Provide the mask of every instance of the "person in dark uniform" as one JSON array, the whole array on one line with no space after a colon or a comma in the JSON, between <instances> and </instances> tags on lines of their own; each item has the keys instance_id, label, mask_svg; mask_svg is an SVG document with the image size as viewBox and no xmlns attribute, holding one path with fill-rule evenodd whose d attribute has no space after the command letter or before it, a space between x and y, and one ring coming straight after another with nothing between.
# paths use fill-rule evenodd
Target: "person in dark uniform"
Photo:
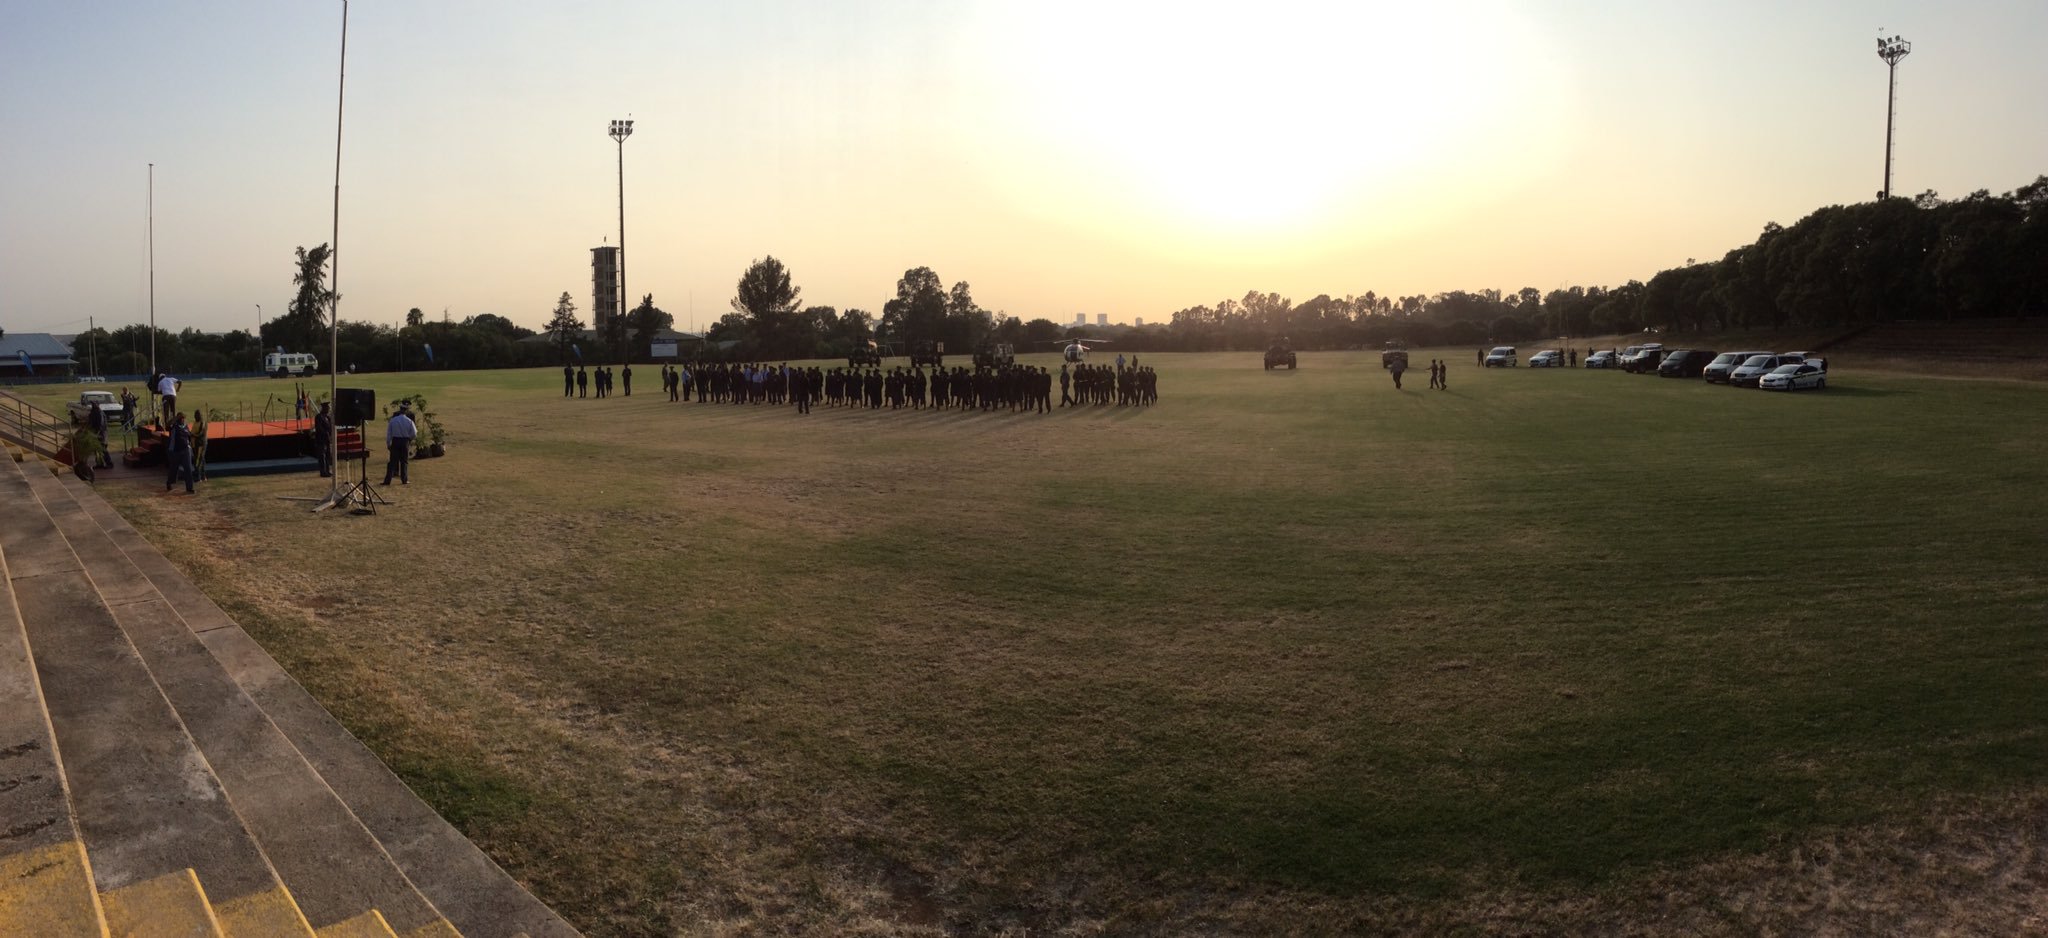
<instances>
[{"instance_id":1,"label":"person in dark uniform","mask_svg":"<svg viewBox=\"0 0 2048 938\"><path fill-rule=\"evenodd\" d=\"M578 397L588 397L589 381L587 370L579 366L576 371L575 377L575 381L578 391Z\"/></svg>"},{"instance_id":2,"label":"person in dark uniform","mask_svg":"<svg viewBox=\"0 0 2048 938\"><path fill-rule=\"evenodd\" d=\"M191 433L182 412L172 412L170 419L169 438L166 450L167 476L165 486L166 493L172 491L175 482L182 478L187 495L195 492L195 477L193 445Z\"/></svg>"},{"instance_id":3,"label":"person in dark uniform","mask_svg":"<svg viewBox=\"0 0 2048 938\"><path fill-rule=\"evenodd\" d=\"M1475 364L1479 366L1483 367L1485 363L1486 349L1481 349L1477 351Z\"/></svg>"},{"instance_id":4,"label":"person in dark uniform","mask_svg":"<svg viewBox=\"0 0 2048 938\"><path fill-rule=\"evenodd\" d=\"M1437 388L1440 390L1447 390L1447 384L1448 362L1444 361L1440 365L1437 380Z\"/></svg>"},{"instance_id":5,"label":"person in dark uniform","mask_svg":"<svg viewBox=\"0 0 2048 938\"><path fill-rule=\"evenodd\" d=\"M1402 378L1403 374L1406 369L1406 361L1401 358L1396 358L1391 364L1390 369L1394 385L1398 391L1402 388Z\"/></svg>"},{"instance_id":6,"label":"person in dark uniform","mask_svg":"<svg viewBox=\"0 0 2048 938\"><path fill-rule=\"evenodd\" d=\"M802 367L789 372L789 390L796 406L797 413L802 415L811 413L811 403L810 376Z\"/></svg>"},{"instance_id":7,"label":"person in dark uniform","mask_svg":"<svg viewBox=\"0 0 2048 938\"><path fill-rule=\"evenodd\" d=\"M334 425L328 402L321 402L314 419L314 430L316 453L319 460L321 477L331 477L333 470L334 454L331 448Z\"/></svg>"},{"instance_id":8,"label":"person in dark uniform","mask_svg":"<svg viewBox=\"0 0 2048 938\"><path fill-rule=\"evenodd\" d=\"M563 371L564 379L564 394L565 398L574 396L575 382L575 369L570 366L565 364Z\"/></svg>"},{"instance_id":9,"label":"person in dark uniform","mask_svg":"<svg viewBox=\"0 0 2048 938\"><path fill-rule=\"evenodd\" d=\"M630 396L631 392L631 386L632 370L629 363L622 368L621 375L624 396Z\"/></svg>"},{"instance_id":10,"label":"person in dark uniform","mask_svg":"<svg viewBox=\"0 0 2048 938\"><path fill-rule=\"evenodd\" d=\"M107 439L108 419L103 409L94 403L88 414L88 426L99 442L100 450L95 464L96 468L113 468Z\"/></svg>"}]
</instances>

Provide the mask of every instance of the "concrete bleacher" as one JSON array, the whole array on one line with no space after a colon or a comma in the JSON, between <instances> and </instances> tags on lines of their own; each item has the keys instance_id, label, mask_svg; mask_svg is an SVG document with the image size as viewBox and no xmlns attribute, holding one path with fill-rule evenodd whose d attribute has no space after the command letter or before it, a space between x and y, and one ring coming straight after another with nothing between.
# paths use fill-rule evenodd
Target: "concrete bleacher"
<instances>
[{"instance_id":1,"label":"concrete bleacher","mask_svg":"<svg viewBox=\"0 0 2048 938\"><path fill-rule=\"evenodd\" d=\"M577 934L416 796L90 487L23 453L0 446L0 936L119 936L539 938Z\"/></svg>"}]
</instances>

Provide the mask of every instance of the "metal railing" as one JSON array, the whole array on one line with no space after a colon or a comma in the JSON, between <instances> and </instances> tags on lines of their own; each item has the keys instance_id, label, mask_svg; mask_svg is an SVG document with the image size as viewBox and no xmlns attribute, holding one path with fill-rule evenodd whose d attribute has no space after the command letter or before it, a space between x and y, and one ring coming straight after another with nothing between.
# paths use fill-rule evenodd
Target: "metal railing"
<instances>
[{"instance_id":1,"label":"metal railing","mask_svg":"<svg viewBox=\"0 0 2048 938\"><path fill-rule=\"evenodd\" d=\"M22 399L4 391L0 391L0 437L31 452L64 465L70 465L73 461L68 423Z\"/></svg>"}]
</instances>

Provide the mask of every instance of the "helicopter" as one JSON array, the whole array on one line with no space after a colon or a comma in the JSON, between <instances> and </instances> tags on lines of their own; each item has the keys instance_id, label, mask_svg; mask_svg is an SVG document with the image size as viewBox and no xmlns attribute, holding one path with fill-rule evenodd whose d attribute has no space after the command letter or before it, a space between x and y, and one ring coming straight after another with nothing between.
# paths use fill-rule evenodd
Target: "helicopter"
<instances>
[{"instance_id":1,"label":"helicopter","mask_svg":"<svg viewBox=\"0 0 2048 938\"><path fill-rule=\"evenodd\" d=\"M1090 348L1090 343L1105 344L1110 340L1098 339L1081 339L1077 338L1070 341L1064 348L1063 357L1066 362L1073 363L1080 363L1084 361Z\"/></svg>"}]
</instances>

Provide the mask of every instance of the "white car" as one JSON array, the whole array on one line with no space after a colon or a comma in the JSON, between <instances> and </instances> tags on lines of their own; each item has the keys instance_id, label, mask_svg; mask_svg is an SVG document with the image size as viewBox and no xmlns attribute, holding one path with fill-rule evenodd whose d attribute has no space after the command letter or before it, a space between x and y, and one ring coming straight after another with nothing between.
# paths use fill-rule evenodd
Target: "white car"
<instances>
[{"instance_id":1,"label":"white car","mask_svg":"<svg viewBox=\"0 0 2048 938\"><path fill-rule=\"evenodd\" d=\"M1558 368L1565 367L1565 360L1561 350L1550 349L1541 351L1532 356L1528 363L1530 367L1535 368L1541 367Z\"/></svg>"},{"instance_id":2,"label":"white car","mask_svg":"<svg viewBox=\"0 0 2048 938\"><path fill-rule=\"evenodd\" d=\"M1757 384L1760 389L1771 390L1795 390L1806 388L1821 390L1826 388L1826 372L1823 366L1811 361L1806 361L1781 365L1760 377Z\"/></svg>"},{"instance_id":3,"label":"white car","mask_svg":"<svg viewBox=\"0 0 2048 938\"><path fill-rule=\"evenodd\" d=\"M1755 387L1762 376L1785 364L1795 364L1802 360L1797 357L1773 354L1759 354L1751 357L1729 372L1729 383L1734 386L1744 386Z\"/></svg>"},{"instance_id":4,"label":"white car","mask_svg":"<svg viewBox=\"0 0 2048 938\"><path fill-rule=\"evenodd\" d=\"M1612 350L1600 350L1588 356L1582 363L1583 368L1612 369L1619 367L1616 353Z\"/></svg>"},{"instance_id":5,"label":"white car","mask_svg":"<svg viewBox=\"0 0 2048 938\"><path fill-rule=\"evenodd\" d=\"M1494 347L1486 357L1483 363L1484 367L1516 367L1518 351L1513 347L1503 347Z\"/></svg>"},{"instance_id":6,"label":"white car","mask_svg":"<svg viewBox=\"0 0 2048 938\"><path fill-rule=\"evenodd\" d=\"M67 410L73 417L82 422L86 421L90 412L95 409L99 410L105 415L109 425L119 422L125 410L114 392L99 390L82 391L79 400L67 403Z\"/></svg>"}]
</instances>

